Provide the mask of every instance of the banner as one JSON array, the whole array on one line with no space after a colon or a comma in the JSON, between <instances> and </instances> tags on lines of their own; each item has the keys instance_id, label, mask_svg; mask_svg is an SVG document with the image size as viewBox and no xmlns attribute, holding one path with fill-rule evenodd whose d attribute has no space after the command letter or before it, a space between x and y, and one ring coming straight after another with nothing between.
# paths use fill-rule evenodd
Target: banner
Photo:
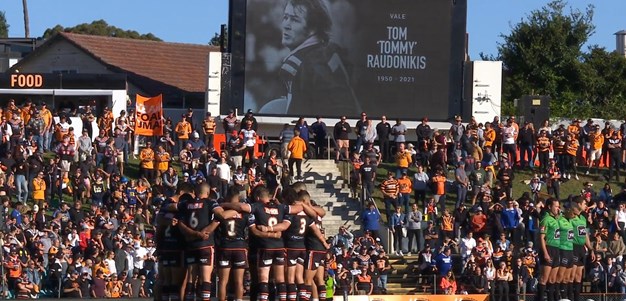
<instances>
[{"instance_id":1,"label":"banner","mask_svg":"<svg viewBox=\"0 0 626 301\"><path fill-rule=\"evenodd\" d=\"M158 136L163 135L163 124L162 95L149 98L136 94L136 117L135 134L145 136Z\"/></svg>"},{"instance_id":2,"label":"banner","mask_svg":"<svg viewBox=\"0 0 626 301\"><path fill-rule=\"evenodd\" d=\"M486 301L490 295L486 294L472 294L470 295L365 295L349 296L348 301Z\"/></svg>"}]
</instances>

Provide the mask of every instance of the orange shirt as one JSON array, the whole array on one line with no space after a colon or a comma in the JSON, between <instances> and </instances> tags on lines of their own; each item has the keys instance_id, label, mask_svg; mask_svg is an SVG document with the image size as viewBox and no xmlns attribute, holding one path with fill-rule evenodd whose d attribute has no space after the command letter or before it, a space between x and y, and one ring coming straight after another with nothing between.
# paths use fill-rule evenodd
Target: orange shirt
<instances>
[{"instance_id":1,"label":"orange shirt","mask_svg":"<svg viewBox=\"0 0 626 301\"><path fill-rule=\"evenodd\" d=\"M191 132L191 125L185 120L181 120L176 126L175 131L177 134L179 139L188 139Z\"/></svg>"},{"instance_id":2,"label":"orange shirt","mask_svg":"<svg viewBox=\"0 0 626 301\"><path fill-rule=\"evenodd\" d=\"M572 124L567 127L567 129L568 133L573 134L576 139L580 138L579 137L580 131L580 127L577 125Z\"/></svg>"},{"instance_id":3,"label":"orange shirt","mask_svg":"<svg viewBox=\"0 0 626 301\"><path fill-rule=\"evenodd\" d=\"M592 148L593 150L597 150L602 149L602 147L604 143L604 137L600 132L597 132L589 134L589 139L592 143Z\"/></svg>"},{"instance_id":4,"label":"orange shirt","mask_svg":"<svg viewBox=\"0 0 626 301\"><path fill-rule=\"evenodd\" d=\"M47 127L51 125L53 121L53 117L50 111L46 108L41 110L40 113L44 121L45 127Z\"/></svg>"},{"instance_id":5,"label":"orange shirt","mask_svg":"<svg viewBox=\"0 0 626 301\"><path fill-rule=\"evenodd\" d=\"M397 196L397 195L399 191L398 182L396 179L392 178L393 179L388 179L381 183L381 188L382 192L386 195Z\"/></svg>"},{"instance_id":6,"label":"orange shirt","mask_svg":"<svg viewBox=\"0 0 626 301\"><path fill-rule=\"evenodd\" d=\"M42 179L35 177L32 182L33 186L33 195L32 195L34 200L44 200L45 198L46 184L44 179Z\"/></svg>"},{"instance_id":7,"label":"orange shirt","mask_svg":"<svg viewBox=\"0 0 626 301\"><path fill-rule=\"evenodd\" d=\"M307 148L306 144L302 138L298 136L297 136L292 139L288 145L288 149L291 153L290 158L297 159L303 159Z\"/></svg>"},{"instance_id":8,"label":"orange shirt","mask_svg":"<svg viewBox=\"0 0 626 301\"><path fill-rule=\"evenodd\" d=\"M442 216L442 223L441 227L443 231L453 231L454 227L454 219L452 215L444 216L446 215Z\"/></svg>"},{"instance_id":9,"label":"orange shirt","mask_svg":"<svg viewBox=\"0 0 626 301\"><path fill-rule=\"evenodd\" d=\"M432 180L436 187L435 192L436 195L444 195L445 193L445 185L447 178L442 175L435 175Z\"/></svg>"},{"instance_id":10,"label":"orange shirt","mask_svg":"<svg viewBox=\"0 0 626 301\"><path fill-rule=\"evenodd\" d=\"M146 147L141 151L140 155L141 163L141 167L147 169L154 169L154 160L155 154L153 150L149 148Z\"/></svg>"},{"instance_id":11,"label":"orange shirt","mask_svg":"<svg viewBox=\"0 0 626 301\"><path fill-rule=\"evenodd\" d=\"M407 151L403 151L405 152L399 153L396 156L396 164L401 168L408 168L408 167L412 162L411 154Z\"/></svg>"},{"instance_id":12,"label":"orange shirt","mask_svg":"<svg viewBox=\"0 0 626 301\"><path fill-rule=\"evenodd\" d=\"M485 140L484 145L486 147L491 147L496 138L496 134L495 130L491 129L487 129L484 133L483 136Z\"/></svg>"},{"instance_id":13,"label":"orange shirt","mask_svg":"<svg viewBox=\"0 0 626 301\"><path fill-rule=\"evenodd\" d=\"M567 144L567 153L572 156L576 156L579 147L579 143L577 139L571 139Z\"/></svg>"},{"instance_id":14,"label":"orange shirt","mask_svg":"<svg viewBox=\"0 0 626 301\"><path fill-rule=\"evenodd\" d=\"M399 192L403 194L410 194L412 191L412 183L411 179L402 177L403 178L401 178L397 180L399 187Z\"/></svg>"},{"instance_id":15,"label":"orange shirt","mask_svg":"<svg viewBox=\"0 0 626 301\"><path fill-rule=\"evenodd\" d=\"M23 106L25 107L21 108L21 117L24 122L24 124L28 124L29 120L30 120L31 116L30 112L31 106Z\"/></svg>"},{"instance_id":16,"label":"orange shirt","mask_svg":"<svg viewBox=\"0 0 626 301\"><path fill-rule=\"evenodd\" d=\"M158 153L156 158L157 164L157 170L158 170L163 172L167 170L169 166L170 157L169 153L165 152L159 154Z\"/></svg>"}]
</instances>

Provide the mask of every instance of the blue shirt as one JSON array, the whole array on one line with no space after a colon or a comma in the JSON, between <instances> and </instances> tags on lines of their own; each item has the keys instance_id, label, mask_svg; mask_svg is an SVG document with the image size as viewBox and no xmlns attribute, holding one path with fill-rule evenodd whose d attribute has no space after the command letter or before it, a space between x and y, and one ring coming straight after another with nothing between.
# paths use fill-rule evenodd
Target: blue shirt
<instances>
[{"instance_id":1,"label":"blue shirt","mask_svg":"<svg viewBox=\"0 0 626 301\"><path fill-rule=\"evenodd\" d=\"M379 230L379 222L381 217L378 211L376 210L365 209L363 212L361 217L363 222L363 226L365 230Z\"/></svg>"},{"instance_id":2,"label":"blue shirt","mask_svg":"<svg viewBox=\"0 0 626 301\"><path fill-rule=\"evenodd\" d=\"M441 253L436 257L435 262L436 260L436 266L438 270L440 275L443 276L447 275L448 271L452 270L452 260L450 256L445 255L445 253Z\"/></svg>"},{"instance_id":3,"label":"blue shirt","mask_svg":"<svg viewBox=\"0 0 626 301\"><path fill-rule=\"evenodd\" d=\"M15 219L18 226L22 224L22 215L20 211L16 209L14 209L11 213L11 217Z\"/></svg>"},{"instance_id":4,"label":"blue shirt","mask_svg":"<svg viewBox=\"0 0 626 301\"><path fill-rule=\"evenodd\" d=\"M300 137L307 142L309 141L309 130L308 125L305 121L302 125L298 124L296 124L295 129L299 130L300 132Z\"/></svg>"},{"instance_id":5,"label":"blue shirt","mask_svg":"<svg viewBox=\"0 0 626 301\"><path fill-rule=\"evenodd\" d=\"M391 217L390 226L394 227L397 226L402 226L402 222L404 222L406 218L406 215L403 213L402 212L399 216L397 213L394 213Z\"/></svg>"},{"instance_id":6,"label":"blue shirt","mask_svg":"<svg viewBox=\"0 0 626 301\"><path fill-rule=\"evenodd\" d=\"M501 220L502 224L505 229L509 229L517 227L517 226L519 222L519 216L516 208L508 208L504 210L503 209L501 216Z\"/></svg>"}]
</instances>

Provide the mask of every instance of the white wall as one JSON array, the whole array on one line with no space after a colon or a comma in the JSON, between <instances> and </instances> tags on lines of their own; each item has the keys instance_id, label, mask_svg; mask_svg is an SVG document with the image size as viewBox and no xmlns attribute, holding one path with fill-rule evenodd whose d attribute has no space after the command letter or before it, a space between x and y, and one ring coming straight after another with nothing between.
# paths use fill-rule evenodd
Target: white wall
<instances>
[{"instance_id":1,"label":"white wall","mask_svg":"<svg viewBox=\"0 0 626 301\"><path fill-rule=\"evenodd\" d=\"M494 116L501 116L502 88L502 62L498 61L473 61L473 73L471 77L472 83L472 115L476 118L477 122L482 123L493 121Z\"/></svg>"},{"instance_id":2,"label":"white wall","mask_svg":"<svg viewBox=\"0 0 626 301\"><path fill-rule=\"evenodd\" d=\"M212 116L219 116L220 110L221 87L222 73L222 53L218 52L212 52L209 54L208 67L207 66L208 71L207 76L208 80L206 98L206 102L207 106L206 108L207 112L211 112Z\"/></svg>"}]
</instances>

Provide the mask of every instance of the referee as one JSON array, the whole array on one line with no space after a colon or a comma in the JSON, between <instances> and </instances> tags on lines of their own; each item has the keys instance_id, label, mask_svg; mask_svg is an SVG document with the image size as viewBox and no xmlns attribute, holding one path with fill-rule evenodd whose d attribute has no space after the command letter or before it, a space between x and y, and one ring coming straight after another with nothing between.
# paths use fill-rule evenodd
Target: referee
<instances>
[{"instance_id":1,"label":"referee","mask_svg":"<svg viewBox=\"0 0 626 301\"><path fill-rule=\"evenodd\" d=\"M558 271L557 280L560 286L558 291L560 294L560 299L566 299L573 300L573 284L570 280L572 276L573 266L573 253L574 231L571 221L575 216L571 207L571 203L569 203L564 206L566 208L562 215L558 219L559 223L560 241L560 266Z\"/></svg>"},{"instance_id":2,"label":"referee","mask_svg":"<svg viewBox=\"0 0 626 301\"><path fill-rule=\"evenodd\" d=\"M572 199L571 208L575 216L575 217L570 220L574 229L573 256L573 264L574 266L570 281L573 287L573 298L569 300L579 300L580 293L582 288L582 279L586 255L585 246L590 252L592 261L595 260L595 255L588 235L587 218L584 216L587 209L587 205L584 198L580 196L578 196Z\"/></svg>"},{"instance_id":3,"label":"referee","mask_svg":"<svg viewBox=\"0 0 626 301\"><path fill-rule=\"evenodd\" d=\"M546 202L546 207L547 211L541 220L540 225L540 243L543 261L541 277L538 287L537 301L543 301L547 292L548 301L556 301L555 297L558 291L555 286L560 263L560 229L558 219L560 216L560 207L559 200L555 198L549 198Z\"/></svg>"}]
</instances>

